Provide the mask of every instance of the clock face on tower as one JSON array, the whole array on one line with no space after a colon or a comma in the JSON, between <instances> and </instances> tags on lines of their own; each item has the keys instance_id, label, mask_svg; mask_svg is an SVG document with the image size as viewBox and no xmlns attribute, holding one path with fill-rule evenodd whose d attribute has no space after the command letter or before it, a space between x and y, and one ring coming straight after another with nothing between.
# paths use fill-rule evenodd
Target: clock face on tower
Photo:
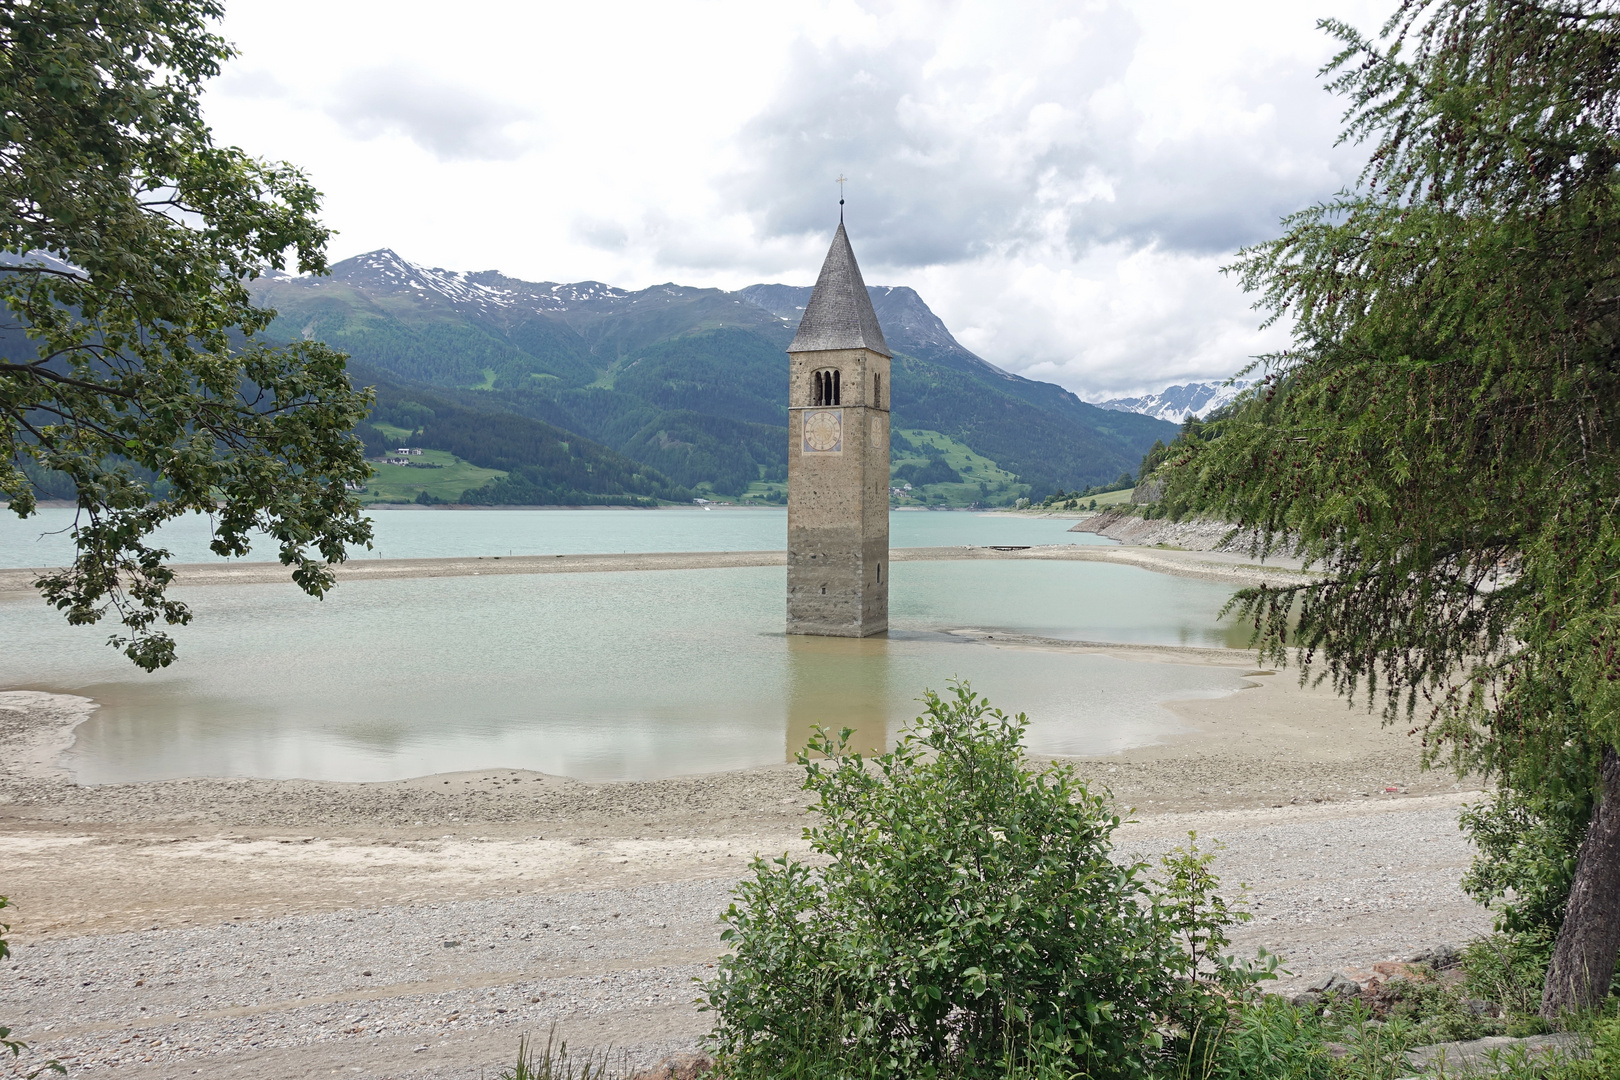
<instances>
[{"instance_id":1,"label":"clock face on tower","mask_svg":"<svg viewBox=\"0 0 1620 1080\"><path fill-rule=\"evenodd\" d=\"M803 414L803 453L841 453L843 409L826 409L821 410L806 410Z\"/></svg>"}]
</instances>

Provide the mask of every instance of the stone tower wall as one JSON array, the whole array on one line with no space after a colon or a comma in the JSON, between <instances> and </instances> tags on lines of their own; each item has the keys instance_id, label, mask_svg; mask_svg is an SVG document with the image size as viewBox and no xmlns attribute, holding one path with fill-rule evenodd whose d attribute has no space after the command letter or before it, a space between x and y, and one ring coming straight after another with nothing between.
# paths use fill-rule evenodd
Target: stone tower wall
<instances>
[{"instance_id":1,"label":"stone tower wall","mask_svg":"<svg viewBox=\"0 0 1620 1080\"><path fill-rule=\"evenodd\" d=\"M888 630L889 395L891 386L889 358L867 349L790 353L788 556L788 633L864 637ZM806 451L805 421L818 412L840 412L840 446L833 452ZM813 406L812 372L829 368L840 372L840 406Z\"/></svg>"}]
</instances>

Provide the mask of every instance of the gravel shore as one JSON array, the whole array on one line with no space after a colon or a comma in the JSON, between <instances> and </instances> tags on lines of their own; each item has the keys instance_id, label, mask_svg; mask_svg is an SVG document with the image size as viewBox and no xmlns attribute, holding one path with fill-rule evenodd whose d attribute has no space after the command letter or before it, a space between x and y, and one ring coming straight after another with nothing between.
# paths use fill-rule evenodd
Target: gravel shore
<instances>
[{"instance_id":1,"label":"gravel shore","mask_svg":"<svg viewBox=\"0 0 1620 1080\"><path fill-rule=\"evenodd\" d=\"M0 692L0 863L17 947L0 980L0 1023L79 1069L131 1077L344 1075L401 1078L488 1078L512 1060L521 1033L543 1040L552 1027L574 1047L616 1047L634 1065L697 1046L709 1023L693 1003L696 983L720 954L718 915L752 855L802 851L807 806L797 765L641 783L592 784L504 769L374 784L208 779L81 787L54 764L93 703L56 694ZM1121 853L1151 860L1195 831L1227 845L1217 864L1230 893L1245 882L1254 918L1236 934L1240 949L1282 952L1297 986L1325 972L1464 940L1489 928L1489 919L1456 886L1471 855L1455 819L1472 786L1419 770L1415 742L1319 689L1301 689L1291 674L1253 670L1251 655L1220 650L1128 648L997 635L997 647L1099 651L1128 658L1228 666L1249 677L1230 698L1172 703L1188 732L1170 743L1076 763L1138 819L1120 830Z\"/></svg>"},{"instance_id":2,"label":"gravel shore","mask_svg":"<svg viewBox=\"0 0 1620 1080\"><path fill-rule=\"evenodd\" d=\"M731 879L529 897L389 906L29 943L18 950L0 1001L8 1020L76 1072L118 1068L118 1076L221 1075L274 1078L341 1072L349 1076L483 1077L514 1056L519 1036L563 1025L573 1047L617 1048L634 1066L692 1048L705 1026L693 1006L696 984L721 950L716 916L726 902Z\"/></svg>"},{"instance_id":3,"label":"gravel shore","mask_svg":"<svg viewBox=\"0 0 1620 1080\"><path fill-rule=\"evenodd\" d=\"M708 1024L693 1002L721 947L718 925L734 876L642 886L496 898L367 906L326 912L33 941L20 947L0 991L0 1009L27 1036L78 1071L117 1068L120 1076L226 1075L266 1079L338 1071L351 1076L473 1079L510 1060L520 1034L544 1036L554 1025L574 1046L611 1047L633 1066L696 1047ZM1400 803L1291 812L1247 811L1150 817L1121 831L1121 854L1151 859L1195 828L1228 844L1220 866L1228 881L1247 881L1254 920L1235 935L1240 951L1263 946L1288 957L1296 988L1323 970L1395 956L1483 931L1489 922L1455 887L1468 855L1455 827L1456 795Z\"/></svg>"}]
</instances>

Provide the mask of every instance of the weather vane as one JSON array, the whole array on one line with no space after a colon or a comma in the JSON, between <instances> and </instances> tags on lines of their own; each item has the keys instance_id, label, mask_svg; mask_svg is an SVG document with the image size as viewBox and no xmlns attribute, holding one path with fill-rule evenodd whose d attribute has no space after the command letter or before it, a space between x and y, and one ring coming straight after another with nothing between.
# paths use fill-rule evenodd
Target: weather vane
<instances>
[{"instance_id":1,"label":"weather vane","mask_svg":"<svg viewBox=\"0 0 1620 1080\"><path fill-rule=\"evenodd\" d=\"M839 201L840 211L840 223L843 224L844 189L844 185L847 181L846 177L841 173L836 181L840 188L840 197Z\"/></svg>"}]
</instances>

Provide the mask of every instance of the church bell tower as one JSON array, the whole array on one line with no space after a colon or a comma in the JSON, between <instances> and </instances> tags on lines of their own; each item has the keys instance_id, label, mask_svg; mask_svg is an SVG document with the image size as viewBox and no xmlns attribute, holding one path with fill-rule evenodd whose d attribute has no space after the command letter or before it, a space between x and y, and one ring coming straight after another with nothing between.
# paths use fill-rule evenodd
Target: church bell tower
<instances>
[{"instance_id":1,"label":"church bell tower","mask_svg":"<svg viewBox=\"0 0 1620 1080\"><path fill-rule=\"evenodd\" d=\"M787 633L864 638L888 630L890 353L841 221L795 336L790 346Z\"/></svg>"}]
</instances>

